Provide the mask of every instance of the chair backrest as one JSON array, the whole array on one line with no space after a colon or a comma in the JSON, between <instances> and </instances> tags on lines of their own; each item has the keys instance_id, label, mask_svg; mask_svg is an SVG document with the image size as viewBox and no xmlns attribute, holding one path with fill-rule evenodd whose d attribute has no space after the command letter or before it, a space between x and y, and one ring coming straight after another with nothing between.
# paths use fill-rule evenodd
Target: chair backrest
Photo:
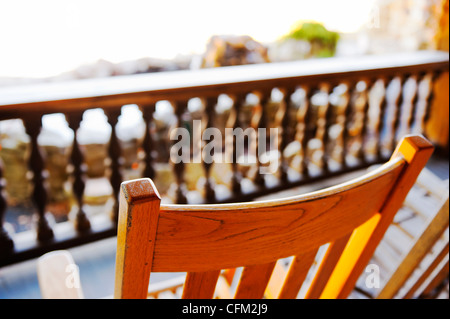
<instances>
[{"instance_id":1,"label":"chair backrest","mask_svg":"<svg viewBox=\"0 0 450 319\"><path fill-rule=\"evenodd\" d=\"M307 291L306 298L346 298L354 286L417 177L433 152L433 147L424 137L413 135L404 137L387 163L357 179L323 190L283 199L256 202L209 205L164 205L160 203L160 196L152 181L146 178L122 183L121 189L118 228L115 293L115 298L146 298L151 272L187 272L182 298L212 298L221 269L244 267L234 298L262 298L277 260L286 257L294 256L278 298L294 298L295 299L320 246L329 243L327 250Z\"/></svg>"}]
</instances>

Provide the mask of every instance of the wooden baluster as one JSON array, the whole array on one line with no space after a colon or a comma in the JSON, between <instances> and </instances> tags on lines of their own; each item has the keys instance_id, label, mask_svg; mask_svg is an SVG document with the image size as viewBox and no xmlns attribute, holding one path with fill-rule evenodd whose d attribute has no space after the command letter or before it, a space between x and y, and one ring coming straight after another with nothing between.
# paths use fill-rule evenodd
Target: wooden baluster
<instances>
[{"instance_id":1,"label":"wooden baluster","mask_svg":"<svg viewBox=\"0 0 450 319\"><path fill-rule=\"evenodd\" d=\"M382 99L379 106L379 118L376 126L375 127L376 141L377 145L376 150L376 156L377 160L381 160L383 158L383 154L382 149L383 149L382 136L382 131L385 124L385 114L387 103L387 94L386 94L388 86L389 86L392 80L392 77L386 77L388 78L383 78L381 79L383 83L384 90Z\"/></svg>"},{"instance_id":2,"label":"wooden baluster","mask_svg":"<svg viewBox=\"0 0 450 319\"><path fill-rule=\"evenodd\" d=\"M408 122L407 120L408 133L411 133L416 117L416 115L418 111L418 106L420 94L419 90L420 88L420 84L423 80L426 74L425 72L422 72L415 77L416 83L416 87L413 94L414 94L411 103L411 105Z\"/></svg>"},{"instance_id":3,"label":"wooden baluster","mask_svg":"<svg viewBox=\"0 0 450 319\"><path fill-rule=\"evenodd\" d=\"M210 170L213 162L207 163L205 160L202 161L205 173L205 197L207 203L215 203L215 193L212 187L210 175ZM203 120L205 129L209 128L213 126L213 120L215 112L214 108L217 102L217 98L206 98L206 105L205 114Z\"/></svg>"},{"instance_id":4,"label":"wooden baluster","mask_svg":"<svg viewBox=\"0 0 450 319\"><path fill-rule=\"evenodd\" d=\"M116 108L104 110L108 120L108 122L111 126L111 134L110 138L108 151L111 162L110 171L110 183L113 189L114 203L112 213L112 220L117 223L118 217L118 204L120 188L120 185L122 181L122 177L120 169L120 165L121 149L116 133L116 125L119 117L121 113L121 107Z\"/></svg>"},{"instance_id":5,"label":"wooden baluster","mask_svg":"<svg viewBox=\"0 0 450 319\"><path fill-rule=\"evenodd\" d=\"M359 134L360 146L357 155L358 160L362 163L366 163L365 143L368 123L369 98L369 94L374 84L372 80L364 80L365 86L363 93L364 103L361 112L361 129Z\"/></svg>"},{"instance_id":6,"label":"wooden baluster","mask_svg":"<svg viewBox=\"0 0 450 319\"><path fill-rule=\"evenodd\" d=\"M424 113L422 125L424 131L426 126L426 125L430 117L431 111L431 106L432 106L435 95L434 90L434 85L435 81L439 78L442 72L438 71L437 71L432 74L429 86L429 91L426 103L426 105Z\"/></svg>"},{"instance_id":7,"label":"wooden baluster","mask_svg":"<svg viewBox=\"0 0 450 319\"><path fill-rule=\"evenodd\" d=\"M263 264L245 266L242 271L241 277L238 284L234 298L237 299L260 299L264 297L264 293L271 276L276 263L276 261Z\"/></svg>"},{"instance_id":8,"label":"wooden baluster","mask_svg":"<svg viewBox=\"0 0 450 319\"><path fill-rule=\"evenodd\" d=\"M217 282L220 275L220 270L211 270L213 271L199 272L188 272L186 276L186 280L184 284L183 290L182 299L211 299L213 298Z\"/></svg>"},{"instance_id":9,"label":"wooden baluster","mask_svg":"<svg viewBox=\"0 0 450 319\"><path fill-rule=\"evenodd\" d=\"M392 144L395 140L394 135L394 128L395 118L397 115L397 107L396 103L399 98L399 95L401 95L401 88L398 89L398 93L396 88L399 84L400 80L397 76L391 78L391 80L389 85L385 87L386 91L385 93L386 105L384 119L385 117L385 125L384 129L383 129L385 133L383 139L383 145L384 155L389 157L392 153Z\"/></svg>"},{"instance_id":10,"label":"wooden baluster","mask_svg":"<svg viewBox=\"0 0 450 319\"><path fill-rule=\"evenodd\" d=\"M155 171L153 167L153 158L152 154L153 148L153 142L151 133L151 129L153 118L153 114L155 110L155 105L154 103L150 105L145 105L141 107L142 114L146 125L145 133L143 143L143 147L145 155L145 161L144 176L153 179L155 176Z\"/></svg>"},{"instance_id":11,"label":"wooden baluster","mask_svg":"<svg viewBox=\"0 0 450 319\"><path fill-rule=\"evenodd\" d=\"M270 92L263 92L259 94L259 102L254 109L254 113L252 117L250 126L254 129L256 133L255 145L251 146L255 152L256 160L257 171L254 180L255 184L261 187L265 187L265 180L264 175L260 173L261 169L261 162L259 157L260 153L259 146L259 138L258 129L261 128L266 129L266 138L269 132L267 125L267 114L266 109L267 103L270 97ZM263 151L266 152L266 150Z\"/></svg>"},{"instance_id":12,"label":"wooden baluster","mask_svg":"<svg viewBox=\"0 0 450 319\"><path fill-rule=\"evenodd\" d=\"M349 139L349 127L351 119L352 109L353 107L354 97L356 93L356 82L347 83L347 90L346 94L347 96L347 100L343 112L342 136L342 147L341 160L341 164L344 169L348 167L347 160L347 147Z\"/></svg>"},{"instance_id":13,"label":"wooden baluster","mask_svg":"<svg viewBox=\"0 0 450 319\"><path fill-rule=\"evenodd\" d=\"M184 175L185 167L183 161L178 162L180 163L174 163L173 166L175 176L176 184L176 195L175 199L177 204L187 204L186 191L186 185L184 179ZM177 128L182 125L182 116L185 112L187 108L187 101L173 103L176 117L176 122L174 127Z\"/></svg>"},{"instance_id":14,"label":"wooden baluster","mask_svg":"<svg viewBox=\"0 0 450 319\"><path fill-rule=\"evenodd\" d=\"M400 79L400 90L397 101L396 101L394 110L393 115L392 130L392 134L390 144L390 150L393 152L395 149L398 139L398 137L397 132L399 127L400 121L402 114L404 95L405 94L404 89L405 84L409 77L409 75L403 75Z\"/></svg>"},{"instance_id":15,"label":"wooden baluster","mask_svg":"<svg viewBox=\"0 0 450 319\"><path fill-rule=\"evenodd\" d=\"M324 105L320 105L318 111L316 138L321 141L320 151L322 155L320 164L323 175L329 172L328 163L328 156L327 152L328 136L330 124L331 107L329 101L329 97L331 86L328 84L322 84L321 91L326 94L326 101Z\"/></svg>"},{"instance_id":16,"label":"wooden baluster","mask_svg":"<svg viewBox=\"0 0 450 319\"><path fill-rule=\"evenodd\" d=\"M14 243L8 234L4 227L4 218L6 210L7 204L5 196L4 187L5 182L3 176L3 163L0 157L0 258L7 255L13 251L14 247Z\"/></svg>"},{"instance_id":17,"label":"wooden baluster","mask_svg":"<svg viewBox=\"0 0 450 319\"><path fill-rule=\"evenodd\" d=\"M410 119L411 120L409 124L411 134L423 134L423 120L425 115L427 99L429 94L429 82L431 78L431 74L426 72L421 72L417 81L417 89L415 109L414 113Z\"/></svg>"},{"instance_id":18,"label":"wooden baluster","mask_svg":"<svg viewBox=\"0 0 450 319\"><path fill-rule=\"evenodd\" d=\"M329 102L330 104L327 116L327 122L326 126L327 138L325 146L325 154L328 160L328 167L333 163L333 171L338 170L337 164L341 170L344 166L342 160L343 158L344 138L344 132L346 124L346 113L348 106L348 92L349 88L346 83L341 82L333 84L333 87L329 92Z\"/></svg>"},{"instance_id":19,"label":"wooden baluster","mask_svg":"<svg viewBox=\"0 0 450 319\"><path fill-rule=\"evenodd\" d=\"M242 177L241 173L238 168L237 161L236 136L227 136L226 141L227 145L225 149L228 153L226 155L231 162L232 174L231 185L231 189L234 196L238 196L242 193L241 184ZM237 94L234 98L233 106L226 124L226 128L232 128L233 130L241 127L241 124L239 118L241 108L245 100L245 94Z\"/></svg>"},{"instance_id":20,"label":"wooden baluster","mask_svg":"<svg viewBox=\"0 0 450 319\"><path fill-rule=\"evenodd\" d=\"M415 75L412 75L406 80L408 85L403 85L402 104L399 104L399 107L401 107L399 117L397 131L396 130L397 142L403 136L410 132L410 124L413 120L413 115L415 111L415 105L418 99L418 80ZM416 87L413 88L412 80L417 83ZM412 93L409 92L412 90Z\"/></svg>"},{"instance_id":21,"label":"wooden baluster","mask_svg":"<svg viewBox=\"0 0 450 319\"><path fill-rule=\"evenodd\" d=\"M338 106L334 105L329 102L329 98L331 93L334 87L340 84L332 84L330 83L325 85L325 89L328 97L327 103L328 105L325 116L325 133L323 137L323 147L324 151L323 166L325 172L329 172L329 167L330 161L333 157L333 150L332 145L333 141L330 141L330 136L333 137L330 132L330 128L337 123L337 118Z\"/></svg>"},{"instance_id":22,"label":"wooden baluster","mask_svg":"<svg viewBox=\"0 0 450 319\"><path fill-rule=\"evenodd\" d=\"M303 107L300 107L297 113L297 127L296 140L300 142L301 146L302 166L301 171L304 179L309 179L310 175L308 165L309 165L308 152L308 143L312 136L314 136L314 131L315 125L311 123L312 112L311 107L311 100L312 96L316 93L317 87L306 87L306 92L305 103Z\"/></svg>"},{"instance_id":23,"label":"wooden baluster","mask_svg":"<svg viewBox=\"0 0 450 319\"><path fill-rule=\"evenodd\" d=\"M83 156L78 143L77 138L77 131L80 125L83 116L82 112L78 112L74 113L70 113L66 115L66 118L70 128L74 131L74 140L73 144L71 157L73 168L73 176L74 180L73 185L73 191L77 201L78 209L76 216L75 228L76 226L77 231L84 232L91 230L91 226L86 214L83 209L83 197L85 188L85 184L84 173L82 169L83 161Z\"/></svg>"},{"instance_id":24,"label":"wooden baluster","mask_svg":"<svg viewBox=\"0 0 450 319\"><path fill-rule=\"evenodd\" d=\"M29 166L32 173L32 182L33 188L32 199L37 211L38 220L37 223L37 238L39 242L43 242L48 241L54 238L54 234L53 231L45 218L47 198L47 192L44 174L44 161L41 154L37 140L40 132L42 115L33 114L33 116L27 116L23 119L27 133L30 137L31 143L31 152L29 160Z\"/></svg>"},{"instance_id":25,"label":"wooden baluster","mask_svg":"<svg viewBox=\"0 0 450 319\"><path fill-rule=\"evenodd\" d=\"M283 99L280 104L280 106L276 115L276 119L275 123L279 131L278 142L278 150L280 153L281 158L280 167L280 180L284 183L288 181L287 175L288 169L288 164L286 159L284 156L284 151L289 142L291 135L291 128L289 127L290 119L290 113L289 108L291 100L291 96L294 92L296 88L287 88L282 90L283 94Z\"/></svg>"}]
</instances>

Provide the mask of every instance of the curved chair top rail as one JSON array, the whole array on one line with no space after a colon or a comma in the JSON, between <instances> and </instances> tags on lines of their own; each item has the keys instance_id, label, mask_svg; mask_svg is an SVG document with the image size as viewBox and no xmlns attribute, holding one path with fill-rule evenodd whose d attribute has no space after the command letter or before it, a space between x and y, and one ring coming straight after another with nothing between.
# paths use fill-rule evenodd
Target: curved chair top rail
<instances>
[{"instance_id":1,"label":"curved chair top rail","mask_svg":"<svg viewBox=\"0 0 450 319\"><path fill-rule=\"evenodd\" d=\"M301 251L307 251L339 238L350 232L369 219L380 210L393 185L400 175L405 164L405 159L398 157L376 169L354 180L319 191L287 198L255 202L211 205L160 205L159 217L152 271L204 271L221 268L232 268L244 265L265 263L271 260L291 256ZM131 204L138 205L143 198L151 198L158 195L150 179L142 179L124 184L124 195ZM150 192L143 196L142 187Z\"/></svg>"}]
</instances>

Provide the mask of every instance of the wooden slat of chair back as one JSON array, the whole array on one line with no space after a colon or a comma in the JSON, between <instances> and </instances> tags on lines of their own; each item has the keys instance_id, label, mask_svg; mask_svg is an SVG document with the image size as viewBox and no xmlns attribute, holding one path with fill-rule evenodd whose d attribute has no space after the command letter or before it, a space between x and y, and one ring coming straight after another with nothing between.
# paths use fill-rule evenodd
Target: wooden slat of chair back
<instances>
[{"instance_id":1,"label":"wooden slat of chair back","mask_svg":"<svg viewBox=\"0 0 450 319\"><path fill-rule=\"evenodd\" d=\"M424 258L431 250L435 244L446 230L448 231L449 221L449 199L447 194L446 200L428 225L416 240L411 248L391 277L378 295L377 299L389 299L394 298L413 273L417 268ZM402 298L411 298L416 291L425 281L431 273L448 254L449 250L448 239L447 243L433 261Z\"/></svg>"},{"instance_id":2,"label":"wooden slat of chair back","mask_svg":"<svg viewBox=\"0 0 450 319\"><path fill-rule=\"evenodd\" d=\"M318 248L330 242L326 256L306 296L310 298L344 298L348 296L414 182L433 151L433 147L424 137L411 135L404 138L397 147L390 161L377 169L349 182L320 191L278 200L245 203L214 205L160 205L160 197L152 181L146 178L122 183L119 212L115 298L146 298L150 272L188 272L183 294L183 298L212 298L220 270L245 266L234 298L262 298L277 259L291 256L295 257L279 297L295 298L297 289L301 286Z\"/></svg>"}]
</instances>

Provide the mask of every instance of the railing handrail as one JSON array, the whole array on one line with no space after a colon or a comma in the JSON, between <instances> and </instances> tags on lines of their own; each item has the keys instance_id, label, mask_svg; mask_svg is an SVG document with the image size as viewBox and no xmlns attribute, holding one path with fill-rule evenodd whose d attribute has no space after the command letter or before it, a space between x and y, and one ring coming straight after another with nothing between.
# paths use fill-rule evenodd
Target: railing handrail
<instances>
[{"instance_id":1,"label":"railing handrail","mask_svg":"<svg viewBox=\"0 0 450 319\"><path fill-rule=\"evenodd\" d=\"M19 117L20 113L36 109L38 104L42 113L51 113L64 111L88 109L94 107L106 108L129 104L147 104L162 100L182 100L198 96L207 97L230 91L234 93L274 86L289 86L293 83L305 82L311 84L328 81L356 78L376 76L394 76L399 72L421 72L425 71L449 70L449 57L447 52L435 51L418 51L381 55L372 55L353 57L339 57L297 61L226 67L210 69L187 70L78 80L74 81L54 82L16 86L7 86L0 89L0 119Z\"/></svg>"}]
</instances>

